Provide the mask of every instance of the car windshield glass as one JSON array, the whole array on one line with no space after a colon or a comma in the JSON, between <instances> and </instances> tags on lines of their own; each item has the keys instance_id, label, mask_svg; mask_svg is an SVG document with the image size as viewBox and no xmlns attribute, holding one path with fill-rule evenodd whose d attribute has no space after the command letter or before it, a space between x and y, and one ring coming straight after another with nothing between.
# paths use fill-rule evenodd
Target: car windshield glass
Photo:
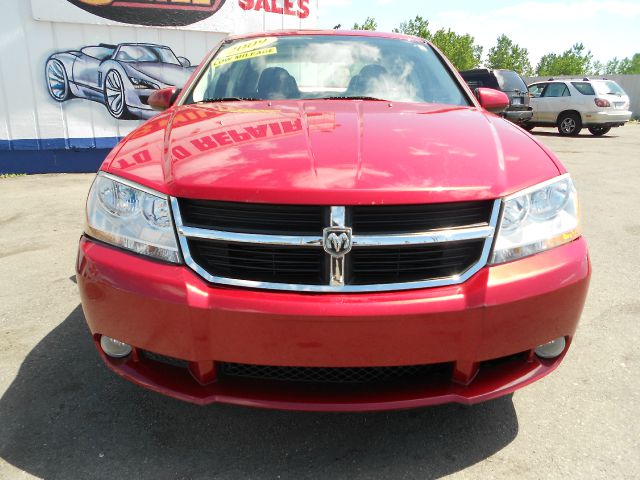
<instances>
[{"instance_id":1,"label":"car windshield glass","mask_svg":"<svg viewBox=\"0 0 640 480\"><path fill-rule=\"evenodd\" d=\"M591 84L587 82L572 82L572 84L576 89L580 93L584 95L595 95L595 92Z\"/></svg>"},{"instance_id":2,"label":"car windshield glass","mask_svg":"<svg viewBox=\"0 0 640 480\"><path fill-rule=\"evenodd\" d=\"M81 50L82 53L91 57L93 57L99 60L103 60L110 57L114 52L114 48L105 47L101 46L89 46L91 47L86 47Z\"/></svg>"},{"instance_id":3,"label":"car windshield glass","mask_svg":"<svg viewBox=\"0 0 640 480\"><path fill-rule=\"evenodd\" d=\"M512 71L507 71L497 70L494 72L500 87L501 91L514 92L516 91L521 92L526 92L527 90L526 85L522 79L516 72Z\"/></svg>"},{"instance_id":4,"label":"car windshield glass","mask_svg":"<svg viewBox=\"0 0 640 480\"><path fill-rule=\"evenodd\" d=\"M141 62L166 63L179 65L179 62L174 53L168 48L156 46L142 45L124 45L120 47L115 59L122 62Z\"/></svg>"},{"instance_id":5,"label":"car windshield glass","mask_svg":"<svg viewBox=\"0 0 640 480\"><path fill-rule=\"evenodd\" d=\"M426 44L397 39L359 36L299 35L265 37L249 40L237 40L226 43L206 67L186 101L188 103L228 99L319 99L323 98L385 100L404 102L426 102L456 105L471 105L459 84L431 47Z\"/></svg>"},{"instance_id":6,"label":"car windshield glass","mask_svg":"<svg viewBox=\"0 0 640 480\"><path fill-rule=\"evenodd\" d=\"M592 83L595 90L597 94L602 95L610 94L619 95L625 95L624 90L614 81L609 80L607 81L593 81Z\"/></svg>"}]
</instances>

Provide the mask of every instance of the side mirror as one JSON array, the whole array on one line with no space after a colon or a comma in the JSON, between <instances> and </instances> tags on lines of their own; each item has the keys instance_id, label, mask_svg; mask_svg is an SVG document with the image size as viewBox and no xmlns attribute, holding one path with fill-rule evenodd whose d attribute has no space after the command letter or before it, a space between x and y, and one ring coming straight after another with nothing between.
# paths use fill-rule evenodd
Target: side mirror
<instances>
[{"instance_id":1,"label":"side mirror","mask_svg":"<svg viewBox=\"0 0 640 480\"><path fill-rule=\"evenodd\" d=\"M487 110L494 113L500 113L508 107L510 103L509 97L503 92L498 90L487 88L476 88L475 94L482 107Z\"/></svg>"},{"instance_id":2,"label":"side mirror","mask_svg":"<svg viewBox=\"0 0 640 480\"><path fill-rule=\"evenodd\" d=\"M162 111L167 109L171 107L175 101L177 97L180 92L181 91L174 86L172 86L157 90L151 94L148 100L148 104L155 110Z\"/></svg>"},{"instance_id":3,"label":"side mirror","mask_svg":"<svg viewBox=\"0 0 640 480\"><path fill-rule=\"evenodd\" d=\"M191 67L192 64L191 64L190 60L185 57L178 57L178 60L182 66L186 68Z\"/></svg>"}]
</instances>

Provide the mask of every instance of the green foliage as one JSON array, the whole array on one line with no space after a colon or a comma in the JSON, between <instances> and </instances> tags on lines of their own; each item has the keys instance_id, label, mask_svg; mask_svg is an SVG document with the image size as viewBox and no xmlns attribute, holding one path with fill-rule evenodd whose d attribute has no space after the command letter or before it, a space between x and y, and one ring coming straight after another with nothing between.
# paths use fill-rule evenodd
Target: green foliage
<instances>
[{"instance_id":1,"label":"green foliage","mask_svg":"<svg viewBox=\"0 0 640 480\"><path fill-rule=\"evenodd\" d=\"M529 76L533 73L529 59L529 53L526 48L522 48L513 42L510 38L503 34L498 37L496 45L489 50L486 64L487 68L494 69L502 69L513 70L524 76Z\"/></svg>"},{"instance_id":2,"label":"green foliage","mask_svg":"<svg viewBox=\"0 0 640 480\"><path fill-rule=\"evenodd\" d=\"M458 70L466 70L476 68L480 63L482 55L483 47L475 44L475 38L469 34L459 35L449 29L441 29L436 31L431 40L434 45L439 48Z\"/></svg>"},{"instance_id":3,"label":"green foliage","mask_svg":"<svg viewBox=\"0 0 640 480\"><path fill-rule=\"evenodd\" d=\"M622 59L615 57L605 64L597 61L593 63L591 70L591 74L596 75L600 75L607 74L611 75L618 74L640 74L640 53L635 53L632 58L627 57Z\"/></svg>"},{"instance_id":4,"label":"green foliage","mask_svg":"<svg viewBox=\"0 0 640 480\"><path fill-rule=\"evenodd\" d=\"M475 39L470 34L460 35L449 29L441 29L432 34L429 28L429 21L420 16L416 16L415 18L406 22L402 22L393 32L416 36L430 41L444 53L458 70L472 69L479 65L482 54L482 47L475 44Z\"/></svg>"},{"instance_id":5,"label":"green foliage","mask_svg":"<svg viewBox=\"0 0 640 480\"><path fill-rule=\"evenodd\" d=\"M354 23L352 30L370 30L374 31L377 30L378 24L377 26L377 21L372 17L367 17L363 24L359 25L358 23Z\"/></svg>"},{"instance_id":6,"label":"green foliage","mask_svg":"<svg viewBox=\"0 0 640 480\"><path fill-rule=\"evenodd\" d=\"M423 38L429 40L431 39L431 33L429 29L429 21L418 15L413 19L406 22L402 22L399 27L392 30L396 33L401 33L418 37Z\"/></svg>"},{"instance_id":7,"label":"green foliage","mask_svg":"<svg viewBox=\"0 0 640 480\"><path fill-rule=\"evenodd\" d=\"M584 45L580 43L576 43L572 47L561 54L550 53L543 56L537 66L536 71L537 75L542 76L573 75L583 75L588 73L591 68L592 55L590 51L585 51Z\"/></svg>"}]
</instances>

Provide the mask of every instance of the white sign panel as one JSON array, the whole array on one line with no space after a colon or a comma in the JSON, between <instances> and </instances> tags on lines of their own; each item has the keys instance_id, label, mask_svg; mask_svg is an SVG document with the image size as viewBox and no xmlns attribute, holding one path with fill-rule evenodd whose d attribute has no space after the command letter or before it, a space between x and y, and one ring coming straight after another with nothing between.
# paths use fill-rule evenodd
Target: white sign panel
<instances>
[{"instance_id":1,"label":"white sign panel","mask_svg":"<svg viewBox=\"0 0 640 480\"><path fill-rule=\"evenodd\" d=\"M315 17L315 0L31 0L33 16L36 20L56 22L64 22L103 25L139 25L160 28L176 28L187 30L238 33L263 30L266 24L275 25L280 28L305 28L311 17Z\"/></svg>"}]
</instances>

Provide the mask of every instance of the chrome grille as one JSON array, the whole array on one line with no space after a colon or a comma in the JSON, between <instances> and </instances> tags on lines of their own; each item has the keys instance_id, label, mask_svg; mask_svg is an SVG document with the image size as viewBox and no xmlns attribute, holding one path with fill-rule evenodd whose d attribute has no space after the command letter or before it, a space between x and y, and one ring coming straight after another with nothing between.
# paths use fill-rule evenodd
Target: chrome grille
<instances>
[{"instance_id":1,"label":"chrome grille","mask_svg":"<svg viewBox=\"0 0 640 480\"><path fill-rule=\"evenodd\" d=\"M186 263L206 280L212 283L251 288L311 292L356 292L401 290L448 285L464 282L486 264L491 246L500 207L500 200L426 205L330 207L227 203L172 198L171 202L181 247Z\"/></svg>"}]
</instances>

